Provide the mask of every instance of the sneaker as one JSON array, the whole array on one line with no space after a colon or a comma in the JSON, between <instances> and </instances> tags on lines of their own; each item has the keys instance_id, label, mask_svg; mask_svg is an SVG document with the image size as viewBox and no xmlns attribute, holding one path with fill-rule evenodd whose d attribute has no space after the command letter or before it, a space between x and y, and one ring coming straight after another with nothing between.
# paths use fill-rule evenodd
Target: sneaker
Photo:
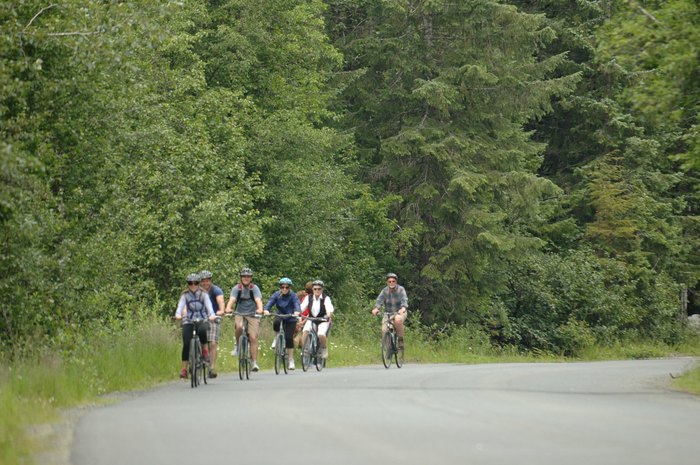
<instances>
[{"instance_id":1,"label":"sneaker","mask_svg":"<svg viewBox=\"0 0 700 465\"><path fill-rule=\"evenodd\" d=\"M188 378L187 369L183 368L180 373L180 378L185 379L187 379Z\"/></svg>"},{"instance_id":2,"label":"sneaker","mask_svg":"<svg viewBox=\"0 0 700 465\"><path fill-rule=\"evenodd\" d=\"M288 366L288 370L295 370L295 363L293 359L290 359L289 362Z\"/></svg>"},{"instance_id":3,"label":"sneaker","mask_svg":"<svg viewBox=\"0 0 700 465\"><path fill-rule=\"evenodd\" d=\"M252 371L255 372L259 371L259 367L257 363L258 362L253 362Z\"/></svg>"},{"instance_id":4,"label":"sneaker","mask_svg":"<svg viewBox=\"0 0 700 465\"><path fill-rule=\"evenodd\" d=\"M209 378L216 378L218 375L216 371L217 370L213 370L213 369L209 371Z\"/></svg>"},{"instance_id":5,"label":"sneaker","mask_svg":"<svg viewBox=\"0 0 700 465\"><path fill-rule=\"evenodd\" d=\"M322 349L322 358L327 359L328 357L328 349L327 347Z\"/></svg>"},{"instance_id":6,"label":"sneaker","mask_svg":"<svg viewBox=\"0 0 700 465\"><path fill-rule=\"evenodd\" d=\"M276 336L273 340L273 341L270 348L274 350L276 347L276 338L277 340Z\"/></svg>"},{"instance_id":7,"label":"sneaker","mask_svg":"<svg viewBox=\"0 0 700 465\"><path fill-rule=\"evenodd\" d=\"M235 348L231 351L231 356L235 356L234 357L238 355L238 352L237 347L233 347Z\"/></svg>"}]
</instances>

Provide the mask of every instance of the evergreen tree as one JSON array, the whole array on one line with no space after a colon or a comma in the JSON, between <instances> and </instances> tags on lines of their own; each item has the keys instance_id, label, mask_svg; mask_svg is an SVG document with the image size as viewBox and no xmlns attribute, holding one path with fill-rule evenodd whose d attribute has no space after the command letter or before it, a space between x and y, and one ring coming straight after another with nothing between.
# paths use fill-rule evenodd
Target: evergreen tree
<instances>
[{"instance_id":1,"label":"evergreen tree","mask_svg":"<svg viewBox=\"0 0 700 465\"><path fill-rule=\"evenodd\" d=\"M544 77L562 62L563 54L538 61L534 54L554 37L542 17L520 13L513 7L490 1L461 2L417 2L398 1L330 2L329 21L335 42L346 57L346 71L362 72L343 94L350 114L344 124L355 129L357 142L370 181L382 187L376 194L399 194L402 199L391 212L397 222L394 241L414 298L413 303L431 320L464 321L468 311L487 312L491 296L504 284L500 270L511 259L537 250L541 242L532 233L534 226L544 221L540 199L558 194L554 184L537 176L542 146L532 141L523 125L549 112L551 97L568 93L577 79L573 75L550 80Z\"/></svg>"}]
</instances>

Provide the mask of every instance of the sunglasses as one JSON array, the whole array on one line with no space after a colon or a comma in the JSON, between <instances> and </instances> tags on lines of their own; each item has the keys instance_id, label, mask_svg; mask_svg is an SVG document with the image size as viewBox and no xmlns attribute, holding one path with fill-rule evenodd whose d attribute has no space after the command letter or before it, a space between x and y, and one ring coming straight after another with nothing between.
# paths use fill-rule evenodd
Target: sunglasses
<instances>
[{"instance_id":1,"label":"sunglasses","mask_svg":"<svg viewBox=\"0 0 700 465\"><path fill-rule=\"evenodd\" d=\"M188 285L199 285L199 282L197 281L198 282L192 281L188 281Z\"/></svg>"},{"instance_id":2,"label":"sunglasses","mask_svg":"<svg viewBox=\"0 0 700 465\"><path fill-rule=\"evenodd\" d=\"M315 292L315 290L320 290L323 288L319 287L314 287L312 288Z\"/></svg>"},{"instance_id":3,"label":"sunglasses","mask_svg":"<svg viewBox=\"0 0 700 465\"><path fill-rule=\"evenodd\" d=\"M387 282L391 283L395 283L398 282L394 279L390 279L388 280L387 281Z\"/></svg>"},{"instance_id":4,"label":"sunglasses","mask_svg":"<svg viewBox=\"0 0 700 465\"><path fill-rule=\"evenodd\" d=\"M280 288L283 289L288 289L291 287L288 285L281 285Z\"/></svg>"}]
</instances>

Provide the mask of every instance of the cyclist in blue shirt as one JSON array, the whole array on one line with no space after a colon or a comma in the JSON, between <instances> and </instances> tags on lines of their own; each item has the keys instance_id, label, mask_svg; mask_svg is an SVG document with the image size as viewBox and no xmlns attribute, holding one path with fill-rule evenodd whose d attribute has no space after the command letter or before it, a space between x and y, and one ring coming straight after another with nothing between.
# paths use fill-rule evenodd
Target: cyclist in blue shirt
<instances>
[{"instance_id":1,"label":"cyclist in blue shirt","mask_svg":"<svg viewBox=\"0 0 700 465\"><path fill-rule=\"evenodd\" d=\"M269 312L273 306L276 306L279 314L290 315L299 315L300 311L299 299L295 293L291 291L292 281L291 279L284 277L279 280L280 289L271 295L264 307L265 311ZM296 326L296 319L292 318L284 318L277 316L273 322L273 329L276 333L280 331L280 328L283 324L285 336L285 344L288 354L289 361L288 370L294 370L295 366L293 354L294 352L294 334ZM276 341L276 337L273 341L273 348Z\"/></svg>"},{"instance_id":2,"label":"cyclist in blue shirt","mask_svg":"<svg viewBox=\"0 0 700 465\"><path fill-rule=\"evenodd\" d=\"M188 288L183 291L179 300L175 316L176 320L183 320L182 331L183 338L182 359L182 369L180 375L181 378L187 378L187 371L189 364L189 353L190 345L193 335L193 328L196 328L196 333L202 344L202 354L205 359L208 357L207 334L209 327L209 320L214 320L215 316L209 295L199 287L200 281L200 276L197 272L187 275L187 280Z\"/></svg>"},{"instance_id":3,"label":"cyclist in blue shirt","mask_svg":"<svg viewBox=\"0 0 700 465\"><path fill-rule=\"evenodd\" d=\"M203 269L200 273L201 282L200 286L209 296L215 314L220 317L224 314L224 294L223 290L212 282L212 272ZM210 322L210 328L208 332L210 363L209 377L214 378L218 377L216 368L218 344L220 336L220 319L218 318Z\"/></svg>"}]
</instances>

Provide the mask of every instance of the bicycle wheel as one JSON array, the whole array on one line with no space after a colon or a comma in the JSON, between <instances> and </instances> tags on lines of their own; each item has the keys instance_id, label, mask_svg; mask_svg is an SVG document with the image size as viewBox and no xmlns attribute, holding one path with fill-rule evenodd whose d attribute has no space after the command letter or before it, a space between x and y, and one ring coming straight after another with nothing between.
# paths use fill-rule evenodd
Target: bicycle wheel
<instances>
[{"instance_id":1,"label":"bicycle wheel","mask_svg":"<svg viewBox=\"0 0 700 465\"><path fill-rule=\"evenodd\" d=\"M315 347L314 354L315 354L314 359L314 363L317 371L321 371L325 365L325 360L322 355L323 350L320 344L318 337L314 333L314 349Z\"/></svg>"},{"instance_id":2,"label":"bicycle wheel","mask_svg":"<svg viewBox=\"0 0 700 465\"><path fill-rule=\"evenodd\" d=\"M387 370L391 365L393 350L392 335L388 332L383 334L381 342L382 361Z\"/></svg>"},{"instance_id":3,"label":"bicycle wheel","mask_svg":"<svg viewBox=\"0 0 700 465\"><path fill-rule=\"evenodd\" d=\"M196 380L196 345L197 339L193 338L190 342L189 359L189 371L191 383L191 387L193 388L197 387Z\"/></svg>"},{"instance_id":4,"label":"bicycle wheel","mask_svg":"<svg viewBox=\"0 0 700 465\"><path fill-rule=\"evenodd\" d=\"M239 377L242 381L244 379L244 375L247 375L247 371L246 367L247 363L247 349L248 345L247 336L241 335L239 339L238 346L239 344L238 351L239 373Z\"/></svg>"},{"instance_id":5,"label":"bicycle wheel","mask_svg":"<svg viewBox=\"0 0 700 465\"><path fill-rule=\"evenodd\" d=\"M310 333L306 339L303 345L302 352L302 368L305 373L310 366L312 359L312 338Z\"/></svg>"},{"instance_id":6,"label":"bicycle wheel","mask_svg":"<svg viewBox=\"0 0 700 465\"><path fill-rule=\"evenodd\" d=\"M249 379L250 373L252 366L252 361L250 344L250 340L247 336L246 338L245 359L246 363L245 364L245 371L246 379Z\"/></svg>"},{"instance_id":7,"label":"bicycle wheel","mask_svg":"<svg viewBox=\"0 0 700 465\"><path fill-rule=\"evenodd\" d=\"M201 344L197 336L195 346L195 370L194 368L195 387L196 387L202 384L202 379L201 375L202 371L202 359Z\"/></svg>"},{"instance_id":8,"label":"bicycle wheel","mask_svg":"<svg viewBox=\"0 0 700 465\"><path fill-rule=\"evenodd\" d=\"M401 368L403 366L404 362L404 350L403 348L399 348L398 340L398 336L396 334L394 338L392 338L392 342L395 348L394 352L395 360L395 361L397 368Z\"/></svg>"},{"instance_id":9,"label":"bicycle wheel","mask_svg":"<svg viewBox=\"0 0 700 465\"><path fill-rule=\"evenodd\" d=\"M284 336L280 333L275 338L275 373L278 375L284 365L284 356L285 352L284 341Z\"/></svg>"},{"instance_id":10,"label":"bicycle wheel","mask_svg":"<svg viewBox=\"0 0 700 465\"><path fill-rule=\"evenodd\" d=\"M204 384L208 384L207 381L207 377L208 365L202 354L200 358L201 362L201 380L203 380Z\"/></svg>"}]
</instances>

